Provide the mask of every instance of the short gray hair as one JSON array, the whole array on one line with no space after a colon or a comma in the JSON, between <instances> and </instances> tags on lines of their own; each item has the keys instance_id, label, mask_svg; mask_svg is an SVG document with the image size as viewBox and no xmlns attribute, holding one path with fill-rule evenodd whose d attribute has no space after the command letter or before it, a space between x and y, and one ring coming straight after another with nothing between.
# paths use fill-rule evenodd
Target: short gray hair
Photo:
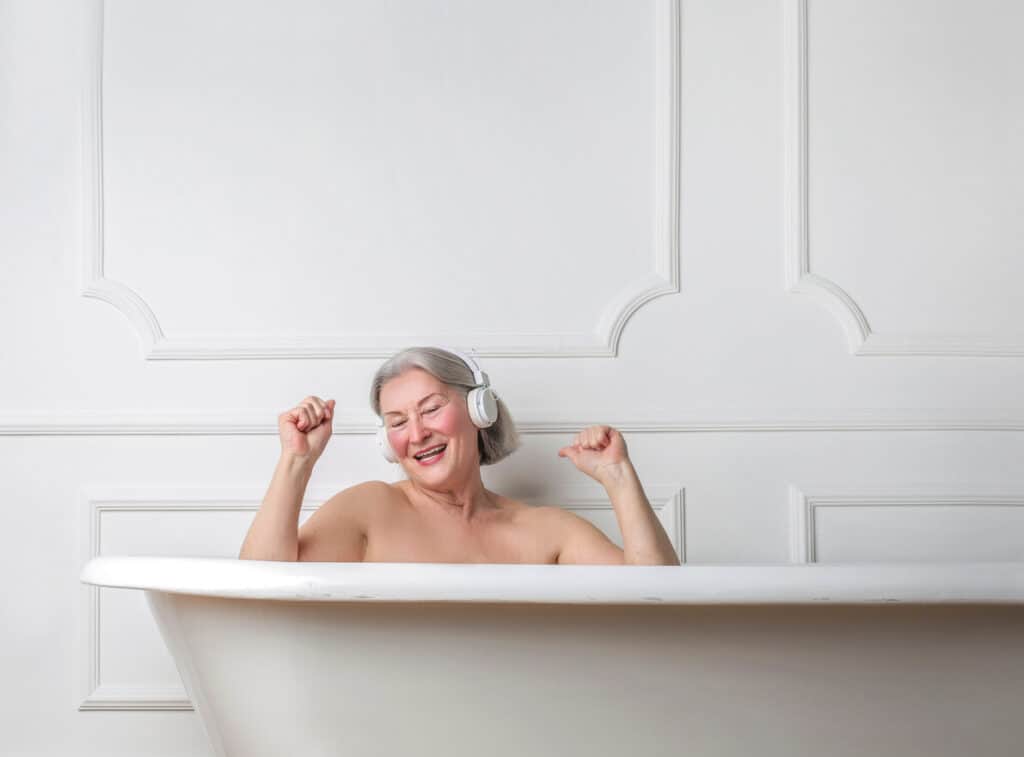
<instances>
[{"instance_id":1,"label":"short gray hair","mask_svg":"<svg viewBox=\"0 0 1024 757\"><path fill-rule=\"evenodd\" d=\"M386 382L401 375L410 369L419 368L431 374L443 383L458 391L463 400L476 384L472 370L458 355L437 347L411 347L402 350L391 357L377 370L371 383L370 398L371 407L377 416L381 418L380 392ZM481 465L489 465L500 461L519 448L521 442L517 429L506 404L498 397L498 417L495 423L486 429L478 429L478 447Z\"/></svg>"}]
</instances>

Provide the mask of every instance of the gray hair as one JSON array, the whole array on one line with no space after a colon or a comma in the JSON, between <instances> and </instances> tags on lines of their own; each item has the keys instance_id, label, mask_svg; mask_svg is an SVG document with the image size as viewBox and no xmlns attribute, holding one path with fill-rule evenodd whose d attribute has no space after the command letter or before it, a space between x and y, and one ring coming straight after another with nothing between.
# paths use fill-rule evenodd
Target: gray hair
<instances>
[{"instance_id":1,"label":"gray hair","mask_svg":"<svg viewBox=\"0 0 1024 757\"><path fill-rule=\"evenodd\" d=\"M380 392L386 382L401 375L410 369L419 368L431 374L443 383L456 390L464 400L470 391L476 384L472 370L460 357L446 350L435 347L409 347L390 357L376 372L371 383L370 398L371 407L377 416L381 418ZM497 463L520 447L520 437L506 404L498 397L498 417L495 423L488 428L478 429L478 447L481 466Z\"/></svg>"}]
</instances>

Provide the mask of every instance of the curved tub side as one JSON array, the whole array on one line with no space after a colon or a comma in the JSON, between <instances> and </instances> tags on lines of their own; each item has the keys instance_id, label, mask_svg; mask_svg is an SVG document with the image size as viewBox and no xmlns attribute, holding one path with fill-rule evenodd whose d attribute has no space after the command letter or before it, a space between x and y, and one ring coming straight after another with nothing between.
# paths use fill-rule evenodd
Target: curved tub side
<instances>
[{"instance_id":1,"label":"curved tub side","mask_svg":"<svg viewBox=\"0 0 1024 757\"><path fill-rule=\"evenodd\" d=\"M315 602L203 597L170 593L156 599L165 603L167 641L218 755L241 757L444 754L513 757L528 755L676 757L681 752L737 757L754 753L810 756L828 742L831 757L894 753L1016 755L1024 730L1018 714L1024 670L1024 607L920 605L648 606L506 603Z\"/></svg>"},{"instance_id":2,"label":"curved tub side","mask_svg":"<svg viewBox=\"0 0 1024 757\"><path fill-rule=\"evenodd\" d=\"M158 591L146 590L144 594L165 643L171 653L185 689L201 721L209 739L215 757L230 757L225 749L215 716L203 690L201 675L194 665L191 652L180 623L174 595Z\"/></svg>"}]
</instances>

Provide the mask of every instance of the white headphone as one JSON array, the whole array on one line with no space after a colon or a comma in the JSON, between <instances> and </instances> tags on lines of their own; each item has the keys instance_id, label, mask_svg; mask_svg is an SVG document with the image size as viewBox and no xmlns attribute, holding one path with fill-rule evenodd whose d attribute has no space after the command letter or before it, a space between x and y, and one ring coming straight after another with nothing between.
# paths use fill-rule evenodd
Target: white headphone
<instances>
[{"instance_id":1,"label":"white headphone","mask_svg":"<svg viewBox=\"0 0 1024 757\"><path fill-rule=\"evenodd\" d=\"M466 399L470 417L477 428L487 428L493 425L498 419L497 395L491 387L488 376L479 366L475 359L468 354L449 347L440 348L460 357L473 373L475 386L467 395ZM377 430L376 437L378 446L382 454L389 462L398 463L398 457L391 448L383 418L378 417L376 422Z\"/></svg>"}]
</instances>

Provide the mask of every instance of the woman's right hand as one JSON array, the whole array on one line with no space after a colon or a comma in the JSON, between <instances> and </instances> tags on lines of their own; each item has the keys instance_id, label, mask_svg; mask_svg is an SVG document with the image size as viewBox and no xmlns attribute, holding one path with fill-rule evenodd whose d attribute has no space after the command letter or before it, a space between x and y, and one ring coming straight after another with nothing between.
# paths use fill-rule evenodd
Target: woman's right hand
<instances>
[{"instance_id":1,"label":"woman's right hand","mask_svg":"<svg viewBox=\"0 0 1024 757\"><path fill-rule=\"evenodd\" d=\"M309 396L292 409L286 411L278 416L279 434L283 453L289 453L301 458L317 460L323 452L332 433L332 423L335 400L331 399L325 402L316 396Z\"/></svg>"}]
</instances>

